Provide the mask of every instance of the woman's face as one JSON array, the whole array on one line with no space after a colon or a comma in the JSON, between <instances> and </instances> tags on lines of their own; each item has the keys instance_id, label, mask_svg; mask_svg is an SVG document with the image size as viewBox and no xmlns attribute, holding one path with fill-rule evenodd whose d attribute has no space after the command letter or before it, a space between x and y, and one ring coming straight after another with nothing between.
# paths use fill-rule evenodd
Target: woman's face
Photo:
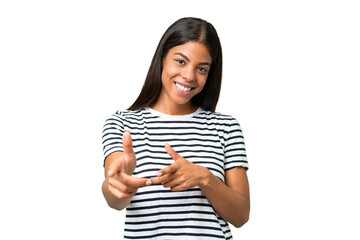
<instances>
[{"instance_id":1,"label":"woman's face","mask_svg":"<svg viewBox=\"0 0 360 240\"><path fill-rule=\"evenodd\" d=\"M191 101L190 101L192 97L201 92L206 83L212 60L209 52L206 46L200 43L194 42L189 42L171 48L166 56L163 60L162 81L162 88L158 102L158 104L164 104L169 108L193 108Z\"/></svg>"}]
</instances>

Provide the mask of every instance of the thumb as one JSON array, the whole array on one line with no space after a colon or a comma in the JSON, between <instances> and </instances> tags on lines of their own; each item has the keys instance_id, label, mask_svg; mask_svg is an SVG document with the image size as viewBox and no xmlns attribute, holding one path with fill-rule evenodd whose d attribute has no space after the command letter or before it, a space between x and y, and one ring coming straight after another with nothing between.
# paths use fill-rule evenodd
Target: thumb
<instances>
[{"instance_id":1,"label":"thumb","mask_svg":"<svg viewBox=\"0 0 360 240\"><path fill-rule=\"evenodd\" d=\"M167 152L174 160L175 161L179 160L182 157L174 150L173 149L169 144L165 144L165 148Z\"/></svg>"},{"instance_id":2,"label":"thumb","mask_svg":"<svg viewBox=\"0 0 360 240\"><path fill-rule=\"evenodd\" d=\"M130 132L126 131L125 131L123 135L123 141L122 139L124 151L123 152L124 154L126 159L133 157L135 154L133 150L133 148L131 136Z\"/></svg>"}]
</instances>

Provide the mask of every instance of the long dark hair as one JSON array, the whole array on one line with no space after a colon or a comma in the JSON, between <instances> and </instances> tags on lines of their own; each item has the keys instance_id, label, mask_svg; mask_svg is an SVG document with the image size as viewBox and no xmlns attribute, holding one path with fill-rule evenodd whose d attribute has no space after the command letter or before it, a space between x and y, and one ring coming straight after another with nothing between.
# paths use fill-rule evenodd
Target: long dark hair
<instances>
[{"instance_id":1,"label":"long dark hair","mask_svg":"<svg viewBox=\"0 0 360 240\"><path fill-rule=\"evenodd\" d=\"M193 97L191 100L194 105L210 111L214 112L219 98L221 86L222 74L222 51L220 41L216 31L212 24L201 19L189 17L190 18L182 18L173 23L166 31L162 37L158 45L154 55L146 78L142 89L137 99L128 110L134 110L147 107L150 107L156 103L160 94L162 87L161 75L162 71L162 61L170 49L176 46L184 44L190 41L197 42L204 44L208 49L212 59L212 62L206 83L202 91Z\"/></svg>"}]
</instances>

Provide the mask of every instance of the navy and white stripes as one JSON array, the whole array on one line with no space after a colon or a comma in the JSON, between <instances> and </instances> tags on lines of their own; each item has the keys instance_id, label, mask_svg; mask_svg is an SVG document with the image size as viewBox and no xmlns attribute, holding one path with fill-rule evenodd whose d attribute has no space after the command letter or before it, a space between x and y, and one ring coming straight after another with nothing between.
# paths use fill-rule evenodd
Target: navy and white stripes
<instances>
[{"instance_id":1,"label":"navy and white stripes","mask_svg":"<svg viewBox=\"0 0 360 240\"><path fill-rule=\"evenodd\" d=\"M131 133L134 151L137 159L137 165L133 175L137 177L151 178L155 176L159 170L172 164L173 160L167 153L164 146L167 142L176 152L189 161L207 168L224 182L225 171L235 167L248 167L243 136L238 122L230 116L205 111L200 108L193 114L181 116L167 115L147 108L134 111L119 111L106 120L103 132L103 148L105 157L116 151L123 151L122 142L122 135L126 130ZM228 224L216 213L198 187L180 192L173 192L160 184L144 187L139 189L126 210L126 218L124 234L126 239L232 239Z\"/></svg>"}]
</instances>

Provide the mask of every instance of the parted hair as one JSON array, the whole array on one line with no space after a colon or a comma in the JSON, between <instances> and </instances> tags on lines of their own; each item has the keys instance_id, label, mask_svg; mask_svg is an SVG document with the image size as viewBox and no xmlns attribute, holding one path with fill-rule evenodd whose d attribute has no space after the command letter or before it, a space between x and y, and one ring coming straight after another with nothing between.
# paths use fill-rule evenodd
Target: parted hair
<instances>
[{"instance_id":1,"label":"parted hair","mask_svg":"<svg viewBox=\"0 0 360 240\"><path fill-rule=\"evenodd\" d=\"M153 106L158 99L162 88L161 73L162 75L162 61L172 47L184 44L188 42L196 42L204 44L207 47L212 59L212 62L206 83L202 91L193 97L191 100L194 105L210 111L215 112L220 93L222 77L222 51L220 41L217 33L212 24L199 18L188 17L186 18L182 18L173 23L165 32L160 41L155 52L142 89L138 97L135 101L129 108L129 110L134 110Z\"/></svg>"}]
</instances>

